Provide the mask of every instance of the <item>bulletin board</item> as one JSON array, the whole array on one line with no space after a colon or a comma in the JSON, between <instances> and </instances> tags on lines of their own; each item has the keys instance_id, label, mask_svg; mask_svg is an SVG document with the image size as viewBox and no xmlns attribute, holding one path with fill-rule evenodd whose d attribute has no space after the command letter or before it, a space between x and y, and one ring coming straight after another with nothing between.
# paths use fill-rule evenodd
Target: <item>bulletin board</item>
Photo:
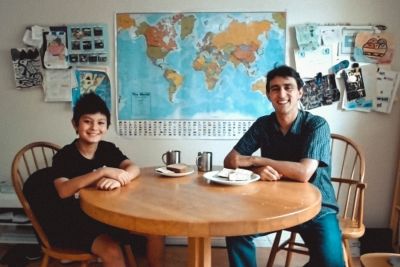
<instances>
[{"instance_id":1,"label":"bulletin board","mask_svg":"<svg viewBox=\"0 0 400 267\"><path fill-rule=\"evenodd\" d=\"M219 13L194 12L194 13L116 13L116 50L117 105L118 132L121 136L138 137L216 139L233 139L241 137L256 118L271 112L273 108L265 95L265 74L275 66L285 64L286 32L286 12Z\"/></svg>"}]
</instances>

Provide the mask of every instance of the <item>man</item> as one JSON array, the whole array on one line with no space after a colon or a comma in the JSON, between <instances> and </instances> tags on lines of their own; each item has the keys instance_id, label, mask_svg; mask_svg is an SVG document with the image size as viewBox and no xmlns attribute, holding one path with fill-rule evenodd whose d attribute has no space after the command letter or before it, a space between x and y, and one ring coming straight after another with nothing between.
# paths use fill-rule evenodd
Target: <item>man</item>
<instances>
[{"instance_id":1,"label":"man","mask_svg":"<svg viewBox=\"0 0 400 267\"><path fill-rule=\"evenodd\" d=\"M344 267L344 262L341 241L341 233L336 215L338 210L333 188L330 179L331 170L330 161L330 130L326 121L322 118L305 111L299 110L299 102L303 92L303 81L295 70L287 66L281 66L274 69L267 74L266 92L268 98L271 102L275 111L269 115L258 118L225 158L224 166L228 168L236 168L240 167L250 169L260 175L262 181L277 181L283 178L299 182L309 182L313 184L320 190L322 197L322 207L320 213L313 219L292 229L300 234L309 250L311 260L304 266L311 267ZM256 267L255 247L252 239L269 233L255 235L230 237L226 237L230 267ZM261 151L261 156L251 156L259 147Z\"/></svg>"}]
</instances>

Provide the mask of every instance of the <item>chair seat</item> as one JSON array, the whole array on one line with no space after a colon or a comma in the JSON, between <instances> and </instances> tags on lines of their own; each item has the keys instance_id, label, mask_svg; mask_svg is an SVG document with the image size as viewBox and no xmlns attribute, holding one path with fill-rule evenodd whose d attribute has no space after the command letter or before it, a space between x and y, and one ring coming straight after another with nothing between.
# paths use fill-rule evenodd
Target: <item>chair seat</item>
<instances>
[{"instance_id":1,"label":"chair seat","mask_svg":"<svg viewBox=\"0 0 400 267\"><path fill-rule=\"evenodd\" d=\"M363 235L365 231L365 226L366 225L362 224L359 226L357 222L353 220L349 219L340 219L339 222L343 237L347 238L348 239L355 239L360 237L363 236Z\"/></svg>"}]
</instances>

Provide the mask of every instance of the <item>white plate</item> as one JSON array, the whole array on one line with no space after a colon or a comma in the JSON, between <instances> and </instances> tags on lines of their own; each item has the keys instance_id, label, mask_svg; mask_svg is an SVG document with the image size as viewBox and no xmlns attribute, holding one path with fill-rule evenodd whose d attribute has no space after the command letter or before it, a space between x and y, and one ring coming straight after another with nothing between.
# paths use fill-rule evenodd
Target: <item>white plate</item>
<instances>
[{"instance_id":1,"label":"white plate","mask_svg":"<svg viewBox=\"0 0 400 267\"><path fill-rule=\"evenodd\" d=\"M218 176L219 171L210 171L212 172L207 172L203 174L203 177L208 180L211 181L222 184L229 185L245 185L256 181L260 179L260 176L257 174L253 173L250 180L240 181L229 181L228 178L226 178Z\"/></svg>"},{"instance_id":2,"label":"white plate","mask_svg":"<svg viewBox=\"0 0 400 267\"><path fill-rule=\"evenodd\" d=\"M179 177L191 174L194 172L194 169L190 167L188 171L186 172L180 173L176 173L167 169L165 168L167 167L161 167L154 170L156 171L156 172L164 176L173 177Z\"/></svg>"}]
</instances>

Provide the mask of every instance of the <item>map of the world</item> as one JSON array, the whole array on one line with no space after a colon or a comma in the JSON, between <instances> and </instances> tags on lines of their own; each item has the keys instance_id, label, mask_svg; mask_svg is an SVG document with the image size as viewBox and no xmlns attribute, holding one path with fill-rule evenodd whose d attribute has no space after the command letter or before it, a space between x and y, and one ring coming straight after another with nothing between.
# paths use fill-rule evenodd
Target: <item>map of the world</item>
<instances>
[{"instance_id":1,"label":"map of the world","mask_svg":"<svg viewBox=\"0 0 400 267\"><path fill-rule=\"evenodd\" d=\"M121 13L116 15L116 43L118 114L118 120L174 120L178 119L189 120L253 120L260 116L271 112L272 107L265 95L265 74L276 66L284 64L285 50L286 12L269 12L255 13Z\"/></svg>"}]
</instances>

